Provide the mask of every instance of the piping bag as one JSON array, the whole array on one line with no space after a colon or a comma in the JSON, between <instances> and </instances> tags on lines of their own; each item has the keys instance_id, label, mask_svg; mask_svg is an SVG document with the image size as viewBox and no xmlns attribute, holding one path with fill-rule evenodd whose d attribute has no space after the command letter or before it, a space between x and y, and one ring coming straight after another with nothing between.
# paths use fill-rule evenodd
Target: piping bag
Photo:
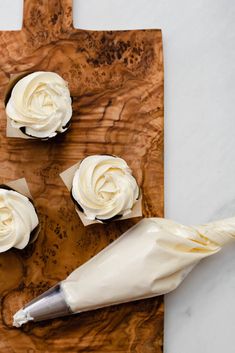
<instances>
[{"instance_id":1,"label":"piping bag","mask_svg":"<svg viewBox=\"0 0 235 353\"><path fill-rule=\"evenodd\" d=\"M112 305L153 297L167 293L177 288L186 276L201 259L216 253L227 243L235 238L235 217L200 226L189 227L181 225L169 220L160 218L145 218L131 228L115 241L87 262L73 271L68 277L26 305L13 316L13 325L19 327L29 321L40 321L96 309Z\"/></svg>"}]
</instances>

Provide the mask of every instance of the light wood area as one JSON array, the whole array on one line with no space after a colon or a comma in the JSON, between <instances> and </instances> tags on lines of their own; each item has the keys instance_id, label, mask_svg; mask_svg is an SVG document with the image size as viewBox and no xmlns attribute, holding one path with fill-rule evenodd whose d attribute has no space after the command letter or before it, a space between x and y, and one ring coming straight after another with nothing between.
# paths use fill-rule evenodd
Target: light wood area
<instances>
[{"instance_id":1,"label":"light wood area","mask_svg":"<svg viewBox=\"0 0 235 353\"><path fill-rule=\"evenodd\" d=\"M162 36L160 30L144 30L99 32L74 29L72 25L72 0L25 0L24 21L22 31L0 32L0 183L22 177L26 178L39 213L42 229L37 241L22 251L13 249L0 255L0 287L1 305L0 328L0 353L56 353L95 352L125 353L129 352L150 353L162 353L163 321L163 298L160 297L80 314L70 317L26 325L20 329L12 328L12 315L26 302L64 278L74 269L96 254L137 221L133 220L114 222L107 225L94 225L84 228L75 211L69 194L58 174L86 156L92 154L112 154L125 158L142 188L144 217L163 216L164 186L163 181L163 67ZM67 133L47 142L5 137L6 118L4 104L4 97L11 75L40 70L58 72L69 84L73 101L72 126Z\"/></svg>"}]
</instances>

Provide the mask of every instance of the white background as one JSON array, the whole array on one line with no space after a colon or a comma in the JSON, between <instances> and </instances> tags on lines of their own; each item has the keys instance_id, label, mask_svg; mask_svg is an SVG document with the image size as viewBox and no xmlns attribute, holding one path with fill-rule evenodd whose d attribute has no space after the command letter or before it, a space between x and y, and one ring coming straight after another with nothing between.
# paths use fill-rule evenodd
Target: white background
<instances>
[{"instance_id":1,"label":"white background","mask_svg":"<svg viewBox=\"0 0 235 353\"><path fill-rule=\"evenodd\" d=\"M163 32L165 67L165 212L167 217L187 224L203 222L235 215L235 0L105 0L76 0L74 8L74 21L75 27L91 29L124 29L161 28ZM165 334L165 353L235 353L235 244L216 255L205 260L195 269L178 289L166 297ZM20 29L22 20L22 0L9 0L8 2L0 1L0 29Z\"/></svg>"}]
</instances>

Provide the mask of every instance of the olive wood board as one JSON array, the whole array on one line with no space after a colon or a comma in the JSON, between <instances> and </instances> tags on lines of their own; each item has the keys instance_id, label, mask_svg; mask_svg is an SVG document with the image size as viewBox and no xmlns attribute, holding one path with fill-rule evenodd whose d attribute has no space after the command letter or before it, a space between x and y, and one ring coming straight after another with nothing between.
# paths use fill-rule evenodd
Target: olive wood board
<instances>
[{"instance_id":1,"label":"olive wood board","mask_svg":"<svg viewBox=\"0 0 235 353\"><path fill-rule=\"evenodd\" d=\"M162 35L160 30L102 31L75 30L72 23L72 0L25 0L23 24L21 31L0 31L0 115L0 183L6 183L25 176L40 216L41 230L38 240L21 251L14 249L0 255L0 292L1 304L0 327L0 353L32 353L119 352L160 353L163 349L163 297L154 298L38 323L30 323L19 329L12 327L12 315L24 304L67 276L70 272L96 254L140 219L132 219L84 227L76 213L68 191L59 176L60 173L86 156L93 154L112 154L125 158L143 191L143 216L148 217L162 217L164 208L163 129L163 60ZM6 121L4 98L12 75L40 70L57 72L68 82L73 100L73 110L72 125L68 132L50 141L46 141L6 138Z\"/></svg>"}]
</instances>

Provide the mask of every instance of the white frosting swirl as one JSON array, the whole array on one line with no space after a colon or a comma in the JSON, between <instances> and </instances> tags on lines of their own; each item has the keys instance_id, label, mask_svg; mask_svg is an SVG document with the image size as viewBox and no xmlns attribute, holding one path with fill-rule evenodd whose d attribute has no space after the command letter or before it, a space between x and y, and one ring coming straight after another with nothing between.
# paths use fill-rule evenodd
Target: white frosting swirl
<instances>
[{"instance_id":1,"label":"white frosting swirl","mask_svg":"<svg viewBox=\"0 0 235 353\"><path fill-rule=\"evenodd\" d=\"M104 155L94 155L86 158L81 162L74 176L72 186L72 196L82 208L87 218L91 220L97 219L102 220L106 220L118 215L125 215L131 212L133 206L137 200L139 195L139 189L136 181L132 174L132 173L126 162L122 159L114 156Z\"/></svg>"},{"instance_id":2,"label":"white frosting swirl","mask_svg":"<svg viewBox=\"0 0 235 353\"><path fill-rule=\"evenodd\" d=\"M6 251L11 248L14 247L19 249L23 249L29 242L30 234L36 227L39 223L37 215L33 205L28 198L17 192L12 190L7 190L0 187L0 253Z\"/></svg>"},{"instance_id":3,"label":"white frosting swirl","mask_svg":"<svg viewBox=\"0 0 235 353\"><path fill-rule=\"evenodd\" d=\"M57 74L53 72L35 72L24 77L17 82L12 90L11 95L6 107L6 114L10 119L11 125L15 128L25 128L25 133L28 135L39 138L50 138L55 136L59 132L63 132L67 129L66 125L71 118L72 114L71 98L67 83Z\"/></svg>"}]
</instances>

